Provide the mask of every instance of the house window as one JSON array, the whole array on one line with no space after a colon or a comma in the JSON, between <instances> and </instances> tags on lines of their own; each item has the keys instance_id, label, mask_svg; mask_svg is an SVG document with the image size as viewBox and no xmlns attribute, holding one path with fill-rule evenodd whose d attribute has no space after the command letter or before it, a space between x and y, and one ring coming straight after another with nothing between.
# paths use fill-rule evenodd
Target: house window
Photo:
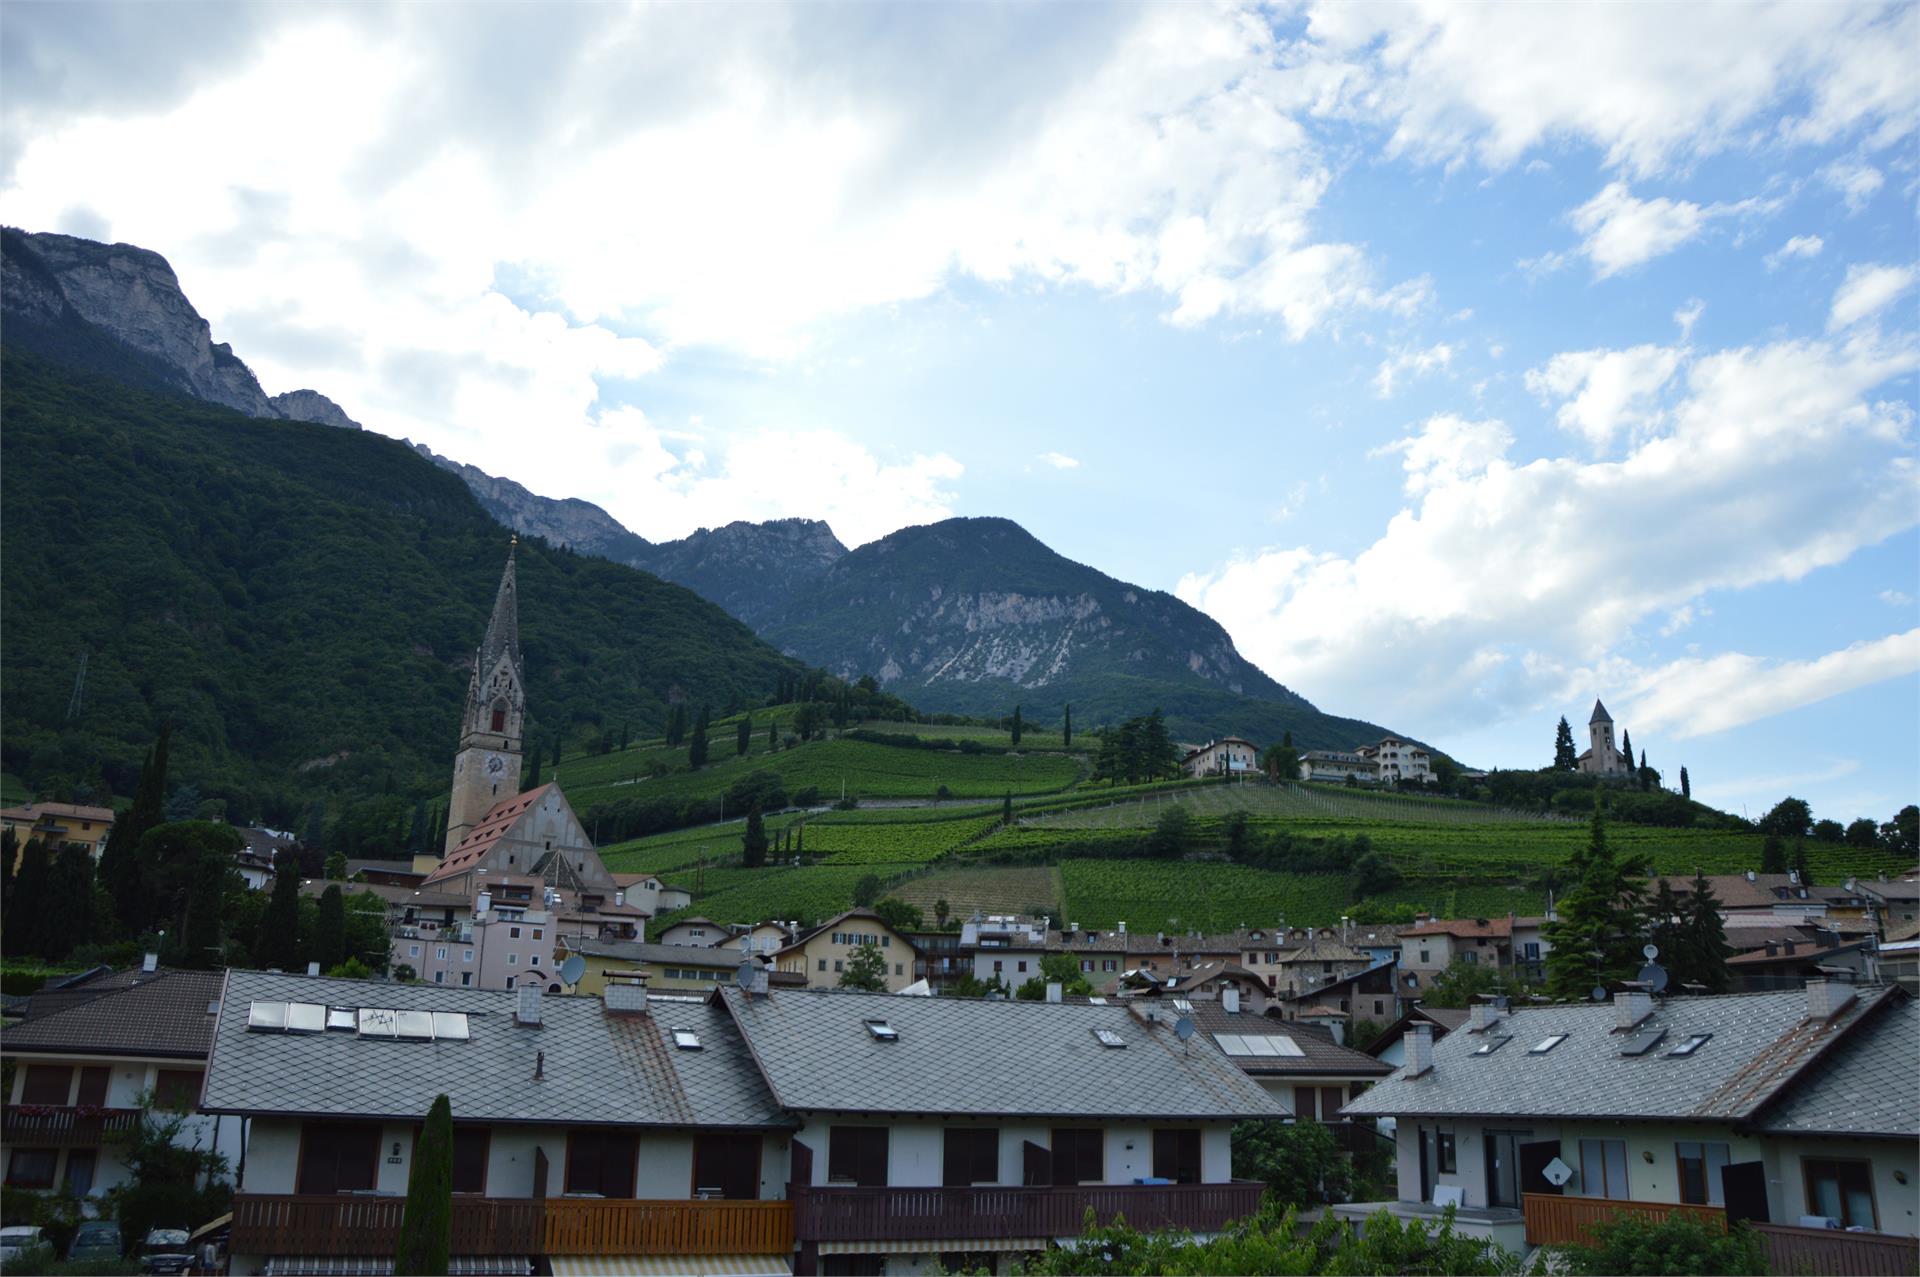
<instances>
[{"instance_id":1,"label":"house window","mask_svg":"<svg viewBox=\"0 0 1920 1277\"><path fill-rule=\"evenodd\" d=\"M159 1069L154 1090L155 1106L173 1112L193 1112L196 1108L204 1076L200 1070L186 1069Z\"/></svg>"},{"instance_id":2,"label":"house window","mask_svg":"<svg viewBox=\"0 0 1920 1277\"><path fill-rule=\"evenodd\" d=\"M1478 960L1478 954L1472 951L1466 951L1461 955L1468 964L1477 964Z\"/></svg>"},{"instance_id":3,"label":"house window","mask_svg":"<svg viewBox=\"0 0 1920 1277\"><path fill-rule=\"evenodd\" d=\"M462 962L469 963L473 960L473 955L474 951L471 949L463 949L461 956Z\"/></svg>"},{"instance_id":4,"label":"house window","mask_svg":"<svg viewBox=\"0 0 1920 1277\"><path fill-rule=\"evenodd\" d=\"M434 982L437 984L445 984L445 971L436 971L434 974Z\"/></svg>"},{"instance_id":5,"label":"house window","mask_svg":"<svg viewBox=\"0 0 1920 1277\"><path fill-rule=\"evenodd\" d=\"M827 961L824 957L818 960L818 971L824 973L827 969Z\"/></svg>"},{"instance_id":6,"label":"house window","mask_svg":"<svg viewBox=\"0 0 1920 1277\"><path fill-rule=\"evenodd\" d=\"M1375 999L1373 1003L1373 1015L1380 1016L1384 1015L1383 1008L1384 1004L1382 999Z\"/></svg>"},{"instance_id":7,"label":"house window","mask_svg":"<svg viewBox=\"0 0 1920 1277\"><path fill-rule=\"evenodd\" d=\"M509 931L510 938L517 939L521 937L521 928L518 926L510 926Z\"/></svg>"},{"instance_id":8,"label":"house window","mask_svg":"<svg viewBox=\"0 0 1920 1277\"><path fill-rule=\"evenodd\" d=\"M1688 1141L1676 1143L1676 1156L1679 1174L1680 1199L1683 1203L1724 1206L1721 1172L1730 1161L1729 1146L1725 1143Z\"/></svg>"},{"instance_id":9,"label":"house window","mask_svg":"<svg viewBox=\"0 0 1920 1277\"><path fill-rule=\"evenodd\" d=\"M506 725L506 712L504 708L497 706L491 710L490 731L494 733L503 733Z\"/></svg>"},{"instance_id":10,"label":"house window","mask_svg":"<svg viewBox=\"0 0 1920 1277\"><path fill-rule=\"evenodd\" d=\"M1102 972L1113 972L1117 970L1117 960L1111 959L1106 960L1102 960L1101 967Z\"/></svg>"},{"instance_id":11,"label":"house window","mask_svg":"<svg viewBox=\"0 0 1920 1277\"><path fill-rule=\"evenodd\" d=\"M436 960L445 961L448 955L448 949L444 946L436 946Z\"/></svg>"},{"instance_id":12,"label":"house window","mask_svg":"<svg viewBox=\"0 0 1920 1277\"><path fill-rule=\"evenodd\" d=\"M86 1066L79 1069L79 1083L75 1103L79 1105L101 1107L106 1106L111 1075L111 1069L105 1066Z\"/></svg>"},{"instance_id":13,"label":"house window","mask_svg":"<svg viewBox=\"0 0 1920 1277\"><path fill-rule=\"evenodd\" d=\"M894 971L896 976L902 976L904 972L903 968L903 964L897 962L894 966Z\"/></svg>"},{"instance_id":14,"label":"house window","mask_svg":"<svg viewBox=\"0 0 1920 1277\"><path fill-rule=\"evenodd\" d=\"M978 1184L996 1184L999 1179L999 1137L997 1129L965 1128L947 1128L943 1137L943 1185L949 1187L966 1187Z\"/></svg>"},{"instance_id":15,"label":"house window","mask_svg":"<svg viewBox=\"0 0 1920 1277\"><path fill-rule=\"evenodd\" d=\"M1627 1180L1627 1162L1625 1140L1581 1139L1581 1195L1625 1200L1630 1196Z\"/></svg>"},{"instance_id":16,"label":"house window","mask_svg":"<svg viewBox=\"0 0 1920 1277\"><path fill-rule=\"evenodd\" d=\"M542 939L543 933L543 929L539 928L534 928L532 932L532 939L538 941Z\"/></svg>"},{"instance_id":17,"label":"house window","mask_svg":"<svg viewBox=\"0 0 1920 1277\"><path fill-rule=\"evenodd\" d=\"M1003 960L993 960L993 972L997 975L1003 972Z\"/></svg>"},{"instance_id":18,"label":"house window","mask_svg":"<svg viewBox=\"0 0 1920 1277\"><path fill-rule=\"evenodd\" d=\"M594 1193L606 1198L633 1198L638 1142L637 1134L626 1131L575 1128L568 1135L565 1193Z\"/></svg>"},{"instance_id":19,"label":"house window","mask_svg":"<svg viewBox=\"0 0 1920 1277\"><path fill-rule=\"evenodd\" d=\"M695 1191L717 1190L722 1198L728 1200L754 1200L759 1197L762 1141L758 1133L697 1132L694 1139L693 1170Z\"/></svg>"},{"instance_id":20,"label":"house window","mask_svg":"<svg viewBox=\"0 0 1920 1277\"><path fill-rule=\"evenodd\" d=\"M844 962L840 959L835 959L833 963L833 968L836 973L842 973L844 970Z\"/></svg>"},{"instance_id":21,"label":"house window","mask_svg":"<svg viewBox=\"0 0 1920 1277\"><path fill-rule=\"evenodd\" d=\"M418 958L420 955L421 947L417 944L409 945L408 956L412 958Z\"/></svg>"},{"instance_id":22,"label":"house window","mask_svg":"<svg viewBox=\"0 0 1920 1277\"><path fill-rule=\"evenodd\" d=\"M517 965L518 954L509 953L507 957L507 965Z\"/></svg>"},{"instance_id":23,"label":"house window","mask_svg":"<svg viewBox=\"0 0 1920 1277\"><path fill-rule=\"evenodd\" d=\"M1870 1163L1864 1160L1804 1158L1803 1173L1806 1182L1808 1212L1837 1220L1842 1228L1860 1228L1877 1231L1877 1217L1872 1188Z\"/></svg>"},{"instance_id":24,"label":"house window","mask_svg":"<svg viewBox=\"0 0 1920 1277\"><path fill-rule=\"evenodd\" d=\"M1057 1186L1104 1182L1104 1131L1100 1129L1074 1128L1054 1128L1051 1134L1051 1156L1053 1183Z\"/></svg>"},{"instance_id":25,"label":"house window","mask_svg":"<svg viewBox=\"0 0 1920 1277\"><path fill-rule=\"evenodd\" d=\"M1294 1086L1295 1103L1294 1108L1296 1119L1303 1121L1317 1120L1316 1088L1309 1086Z\"/></svg>"},{"instance_id":26,"label":"house window","mask_svg":"<svg viewBox=\"0 0 1920 1277\"><path fill-rule=\"evenodd\" d=\"M1426 949L1419 950L1419 965L1426 966L1431 964L1430 955L1430 951Z\"/></svg>"},{"instance_id":27,"label":"house window","mask_svg":"<svg viewBox=\"0 0 1920 1277\"><path fill-rule=\"evenodd\" d=\"M1027 971L1028 965L1024 959L1017 962L1016 970L1020 973L1024 973Z\"/></svg>"},{"instance_id":28,"label":"house window","mask_svg":"<svg viewBox=\"0 0 1920 1277\"><path fill-rule=\"evenodd\" d=\"M470 987L472 980L472 972L463 972L461 975L461 983L463 987Z\"/></svg>"},{"instance_id":29,"label":"house window","mask_svg":"<svg viewBox=\"0 0 1920 1277\"><path fill-rule=\"evenodd\" d=\"M369 1191L376 1186L381 1128L377 1123L309 1123L302 1127L296 1192L303 1194L328 1194Z\"/></svg>"},{"instance_id":30,"label":"house window","mask_svg":"<svg viewBox=\"0 0 1920 1277\"><path fill-rule=\"evenodd\" d=\"M1436 1141L1438 1170L1442 1174L1456 1174L1458 1166L1456 1134L1452 1132L1438 1132Z\"/></svg>"},{"instance_id":31,"label":"house window","mask_svg":"<svg viewBox=\"0 0 1920 1277\"><path fill-rule=\"evenodd\" d=\"M490 1147L490 1129L483 1127L455 1127L453 1133L452 1193L484 1195L486 1188L488 1159Z\"/></svg>"},{"instance_id":32,"label":"house window","mask_svg":"<svg viewBox=\"0 0 1920 1277\"><path fill-rule=\"evenodd\" d=\"M76 1198L85 1198L91 1191L97 1165L97 1154L91 1149L74 1148L69 1150L65 1169L64 1184L66 1192Z\"/></svg>"},{"instance_id":33,"label":"house window","mask_svg":"<svg viewBox=\"0 0 1920 1277\"><path fill-rule=\"evenodd\" d=\"M21 1099L22 1104L51 1105L66 1106L71 1100L72 1067L34 1064L27 1066Z\"/></svg>"},{"instance_id":34,"label":"house window","mask_svg":"<svg viewBox=\"0 0 1920 1277\"><path fill-rule=\"evenodd\" d=\"M1201 1137L1198 1129L1161 1129L1153 1131L1153 1177L1181 1184L1201 1182Z\"/></svg>"},{"instance_id":35,"label":"house window","mask_svg":"<svg viewBox=\"0 0 1920 1277\"><path fill-rule=\"evenodd\" d=\"M886 1127L836 1125L830 1127L829 1138L828 1176L830 1182L865 1187L883 1187L887 1183L889 1131Z\"/></svg>"},{"instance_id":36,"label":"house window","mask_svg":"<svg viewBox=\"0 0 1920 1277\"><path fill-rule=\"evenodd\" d=\"M1085 973L1091 973L1094 969L1094 965L1092 960L1082 960L1081 964L1081 970Z\"/></svg>"},{"instance_id":37,"label":"house window","mask_svg":"<svg viewBox=\"0 0 1920 1277\"><path fill-rule=\"evenodd\" d=\"M10 1153L6 1181L9 1186L33 1189L52 1188L58 1149L39 1149L17 1148Z\"/></svg>"}]
</instances>

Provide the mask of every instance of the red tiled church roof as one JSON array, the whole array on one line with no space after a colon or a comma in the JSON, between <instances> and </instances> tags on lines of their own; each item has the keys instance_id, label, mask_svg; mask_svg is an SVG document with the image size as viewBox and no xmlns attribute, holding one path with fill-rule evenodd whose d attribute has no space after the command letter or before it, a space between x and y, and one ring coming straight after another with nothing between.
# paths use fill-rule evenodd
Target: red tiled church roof
<instances>
[{"instance_id":1,"label":"red tiled church roof","mask_svg":"<svg viewBox=\"0 0 1920 1277\"><path fill-rule=\"evenodd\" d=\"M548 783L496 803L482 820L422 882L422 886L441 881L475 866L497 842L508 833L522 815L542 799L554 783Z\"/></svg>"}]
</instances>

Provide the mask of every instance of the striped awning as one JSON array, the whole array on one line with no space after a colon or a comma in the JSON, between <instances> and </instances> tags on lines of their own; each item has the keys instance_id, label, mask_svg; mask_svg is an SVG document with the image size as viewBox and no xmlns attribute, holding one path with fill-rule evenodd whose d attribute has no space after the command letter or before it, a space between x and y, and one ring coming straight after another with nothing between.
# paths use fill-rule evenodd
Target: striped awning
<instances>
[{"instance_id":1,"label":"striped awning","mask_svg":"<svg viewBox=\"0 0 1920 1277\"><path fill-rule=\"evenodd\" d=\"M263 1270L265 1277L392 1277L395 1271L395 1258L383 1256L276 1256L269 1259ZM494 1256L456 1255L450 1257L448 1271L450 1277L525 1277L533 1271L527 1255Z\"/></svg>"},{"instance_id":2,"label":"striped awning","mask_svg":"<svg viewBox=\"0 0 1920 1277\"><path fill-rule=\"evenodd\" d=\"M834 1254L936 1254L954 1252L1013 1251L1018 1252L1046 1250L1050 1244L1047 1238L977 1238L962 1239L824 1242L819 1243L818 1252L823 1255Z\"/></svg>"},{"instance_id":3,"label":"striped awning","mask_svg":"<svg viewBox=\"0 0 1920 1277\"><path fill-rule=\"evenodd\" d=\"M647 1256L551 1256L550 1263L554 1277L792 1277L791 1257L787 1255L757 1255L721 1254L717 1255Z\"/></svg>"}]
</instances>

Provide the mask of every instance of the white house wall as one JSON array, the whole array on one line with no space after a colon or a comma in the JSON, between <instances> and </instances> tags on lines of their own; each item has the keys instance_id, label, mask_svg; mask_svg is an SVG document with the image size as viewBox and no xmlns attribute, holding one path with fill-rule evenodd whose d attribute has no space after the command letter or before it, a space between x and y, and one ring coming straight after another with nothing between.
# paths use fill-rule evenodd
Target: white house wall
<instances>
[{"instance_id":1,"label":"white house wall","mask_svg":"<svg viewBox=\"0 0 1920 1277\"><path fill-rule=\"evenodd\" d=\"M1884 1140L1856 1140L1770 1136L1765 1144L1770 1204L1774 1223L1795 1224L1808 1210L1803 1161L1807 1158L1865 1159L1872 1164L1872 1182L1879 1231L1910 1236L1920 1235L1920 1153L1911 1142ZM1905 1175L1904 1185L1895 1175Z\"/></svg>"}]
</instances>

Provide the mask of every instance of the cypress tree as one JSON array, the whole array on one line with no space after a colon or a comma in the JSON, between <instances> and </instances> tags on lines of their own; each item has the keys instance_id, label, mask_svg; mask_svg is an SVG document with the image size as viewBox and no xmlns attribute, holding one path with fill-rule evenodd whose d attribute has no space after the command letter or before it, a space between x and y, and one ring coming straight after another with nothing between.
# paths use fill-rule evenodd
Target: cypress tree
<instances>
[{"instance_id":1,"label":"cypress tree","mask_svg":"<svg viewBox=\"0 0 1920 1277\"><path fill-rule=\"evenodd\" d=\"M557 769L562 759L562 752L563 744L561 735L557 733L553 738L552 749L552 765Z\"/></svg>"},{"instance_id":2,"label":"cypress tree","mask_svg":"<svg viewBox=\"0 0 1920 1277\"><path fill-rule=\"evenodd\" d=\"M1772 874L1786 873L1788 866L1784 844L1778 835L1769 833L1763 841L1761 864L1761 872Z\"/></svg>"},{"instance_id":3,"label":"cypress tree","mask_svg":"<svg viewBox=\"0 0 1920 1277\"><path fill-rule=\"evenodd\" d=\"M11 891L5 903L5 926L8 952L46 956L43 950L48 920L57 916L50 895L51 866L48 851L43 842L36 838L29 840L21 856L21 863Z\"/></svg>"},{"instance_id":4,"label":"cypress tree","mask_svg":"<svg viewBox=\"0 0 1920 1277\"><path fill-rule=\"evenodd\" d=\"M1016 704L1012 717L1011 728L1011 743L1014 748L1018 748L1021 740L1023 726L1022 709L1020 705Z\"/></svg>"},{"instance_id":5,"label":"cypress tree","mask_svg":"<svg viewBox=\"0 0 1920 1277\"><path fill-rule=\"evenodd\" d=\"M333 885L328 887L319 899L314 939L315 955L324 973L343 964L347 958L346 921L344 897L339 886Z\"/></svg>"},{"instance_id":6,"label":"cypress tree","mask_svg":"<svg viewBox=\"0 0 1920 1277\"><path fill-rule=\"evenodd\" d=\"M777 719L770 719L768 725L768 752L774 752L778 747L778 724Z\"/></svg>"},{"instance_id":7,"label":"cypress tree","mask_svg":"<svg viewBox=\"0 0 1920 1277\"><path fill-rule=\"evenodd\" d=\"M442 1093L433 1100L414 1152L394 1263L396 1273L445 1276L450 1265L453 1138L449 1097Z\"/></svg>"},{"instance_id":8,"label":"cypress tree","mask_svg":"<svg viewBox=\"0 0 1920 1277\"><path fill-rule=\"evenodd\" d=\"M744 712L737 725L736 748L736 756L744 756L749 752L751 745L751 737L753 726L752 713L750 709Z\"/></svg>"},{"instance_id":9,"label":"cypress tree","mask_svg":"<svg viewBox=\"0 0 1920 1277\"><path fill-rule=\"evenodd\" d=\"M261 917L253 951L256 965L263 969L275 968L289 972L299 971L299 876L297 866L288 865L277 869L269 902Z\"/></svg>"},{"instance_id":10,"label":"cypress tree","mask_svg":"<svg viewBox=\"0 0 1920 1277\"><path fill-rule=\"evenodd\" d=\"M418 855L424 853L431 835L431 822L425 799L418 799L415 804L410 825L409 846L411 854Z\"/></svg>"},{"instance_id":11,"label":"cypress tree","mask_svg":"<svg viewBox=\"0 0 1920 1277\"><path fill-rule=\"evenodd\" d=\"M629 748L630 738L630 723L623 722L620 735L620 749L623 753Z\"/></svg>"},{"instance_id":12,"label":"cypress tree","mask_svg":"<svg viewBox=\"0 0 1920 1277\"><path fill-rule=\"evenodd\" d=\"M97 925L94 913L95 899L95 866L90 850L80 845L67 845L51 858L47 882L48 899L57 922L41 922L42 951L47 958L62 959L75 948L93 942Z\"/></svg>"},{"instance_id":13,"label":"cypress tree","mask_svg":"<svg viewBox=\"0 0 1920 1277\"><path fill-rule=\"evenodd\" d=\"M1063 747L1071 747L1072 733L1072 726L1071 707L1070 703L1065 706L1063 725Z\"/></svg>"},{"instance_id":14,"label":"cypress tree","mask_svg":"<svg viewBox=\"0 0 1920 1277\"><path fill-rule=\"evenodd\" d=\"M760 805L757 801L751 805L747 818L743 840L742 866L749 868L758 868L765 864L769 842L765 828Z\"/></svg>"},{"instance_id":15,"label":"cypress tree","mask_svg":"<svg viewBox=\"0 0 1920 1277\"><path fill-rule=\"evenodd\" d=\"M1555 734L1553 770L1571 771L1577 768L1577 757L1574 740L1569 722L1563 714L1558 721Z\"/></svg>"},{"instance_id":16,"label":"cypress tree","mask_svg":"<svg viewBox=\"0 0 1920 1277\"><path fill-rule=\"evenodd\" d=\"M541 783L541 770L542 760L539 752L535 752L531 760L531 766L523 790L530 790L538 787Z\"/></svg>"},{"instance_id":17,"label":"cypress tree","mask_svg":"<svg viewBox=\"0 0 1920 1277\"><path fill-rule=\"evenodd\" d=\"M1627 770L1631 772L1634 766L1634 753L1631 741L1630 731L1622 730L1622 752Z\"/></svg>"},{"instance_id":18,"label":"cypress tree","mask_svg":"<svg viewBox=\"0 0 1920 1277\"><path fill-rule=\"evenodd\" d=\"M1010 790L1003 797L1002 821L1004 825L1011 826L1013 822L1013 809Z\"/></svg>"},{"instance_id":19,"label":"cypress tree","mask_svg":"<svg viewBox=\"0 0 1920 1277\"><path fill-rule=\"evenodd\" d=\"M100 874L114 901L116 912L128 931L137 934L146 930L152 917L153 897L150 884L143 880L137 850L147 832L164 822L166 780L171 728L164 723L141 771L132 806L110 829L107 846L103 849Z\"/></svg>"},{"instance_id":20,"label":"cypress tree","mask_svg":"<svg viewBox=\"0 0 1920 1277\"><path fill-rule=\"evenodd\" d=\"M696 718L688 744L688 757L690 769L697 770L706 763L708 755L708 744L707 733L708 719L706 710L704 706Z\"/></svg>"},{"instance_id":21,"label":"cypress tree","mask_svg":"<svg viewBox=\"0 0 1920 1277\"><path fill-rule=\"evenodd\" d=\"M1683 799L1691 800L1691 790L1689 772L1684 765L1680 770L1680 783Z\"/></svg>"}]
</instances>

